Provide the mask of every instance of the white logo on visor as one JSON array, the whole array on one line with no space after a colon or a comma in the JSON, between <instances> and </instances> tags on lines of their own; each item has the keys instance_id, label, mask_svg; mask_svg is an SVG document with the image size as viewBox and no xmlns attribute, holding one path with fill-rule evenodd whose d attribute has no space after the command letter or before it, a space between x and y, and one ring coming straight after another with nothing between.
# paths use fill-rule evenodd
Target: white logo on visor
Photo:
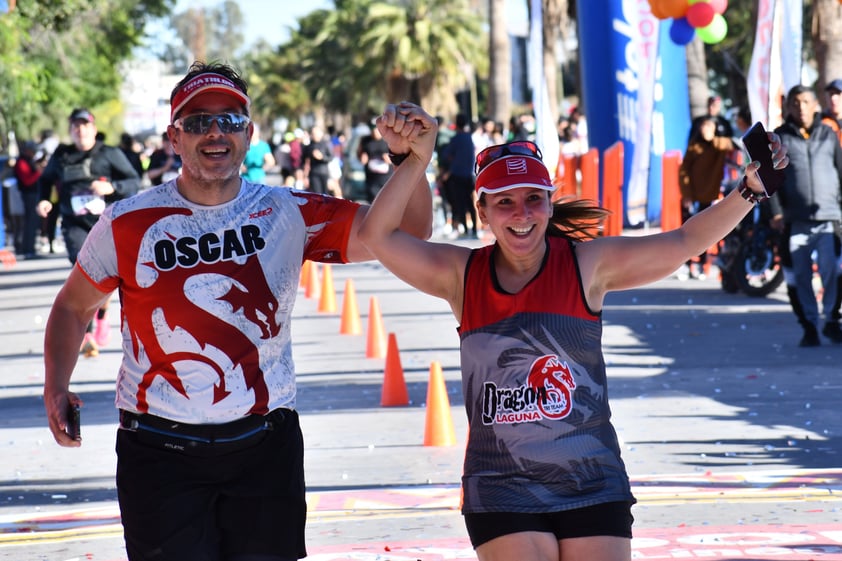
<instances>
[{"instance_id":1,"label":"white logo on visor","mask_svg":"<svg viewBox=\"0 0 842 561\"><path fill-rule=\"evenodd\" d=\"M528 171L527 166L527 162L525 158L510 158L505 160L507 173L508 175L521 174L526 174Z\"/></svg>"}]
</instances>

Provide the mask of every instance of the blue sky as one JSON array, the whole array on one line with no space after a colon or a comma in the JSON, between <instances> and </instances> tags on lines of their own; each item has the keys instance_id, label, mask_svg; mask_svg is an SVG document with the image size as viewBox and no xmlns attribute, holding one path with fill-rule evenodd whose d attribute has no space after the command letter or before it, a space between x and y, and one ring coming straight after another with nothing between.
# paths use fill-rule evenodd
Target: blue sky
<instances>
[{"instance_id":1,"label":"blue sky","mask_svg":"<svg viewBox=\"0 0 842 561\"><path fill-rule=\"evenodd\" d=\"M318 9L331 9L334 5L333 0L237 0L245 19L246 45L251 45L254 41L252 37L266 39L269 44L274 45L284 42L289 38L289 27L296 27L298 18ZM526 21L526 0L507 0L507 18L510 23ZM192 7L198 7L219 6L224 0L178 0L174 11L180 12Z\"/></svg>"},{"instance_id":2,"label":"blue sky","mask_svg":"<svg viewBox=\"0 0 842 561\"><path fill-rule=\"evenodd\" d=\"M295 26L298 18L318 9L328 9L334 6L332 0L237 0L245 20L246 44L251 45L258 36L273 45L286 41L289 37L288 29ZM219 6L224 0L178 0L174 12L180 12L192 7L200 7Z\"/></svg>"}]
</instances>

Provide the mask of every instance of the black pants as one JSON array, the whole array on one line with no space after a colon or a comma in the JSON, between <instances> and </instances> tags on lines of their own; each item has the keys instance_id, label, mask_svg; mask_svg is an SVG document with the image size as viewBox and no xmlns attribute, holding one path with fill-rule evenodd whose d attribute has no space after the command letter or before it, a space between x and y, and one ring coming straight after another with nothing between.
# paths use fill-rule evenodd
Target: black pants
<instances>
[{"instance_id":1,"label":"black pants","mask_svg":"<svg viewBox=\"0 0 842 561\"><path fill-rule=\"evenodd\" d=\"M23 255L30 256L35 254L35 244L36 236L41 219L37 213L37 206L39 194L34 188L30 190L22 190L21 193L24 205L24 215L22 243L20 248L16 247L16 253Z\"/></svg>"},{"instance_id":2,"label":"black pants","mask_svg":"<svg viewBox=\"0 0 842 561\"><path fill-rule=\"evenodd\" d=\"M375 174L377 173L366 172L366 179L365 184L367 201L371 203L388 180L392 173L382 174Z\"/></svg>"},{"instance_id":3,"label":"black pants","mask_svg":"<svg viewBox=\"0 0 842 561\"><path fill-rule=\"evenodd\" d=\"M248 438L247 447L240 449L223 441L233 435L223 435L216 454L211 443L199 456L180 451L194 437L179 439L178 434L155 439L155 433L120 429L117 438L117 489L129 561L227 561L246 554L276 557L280 559L296 559L306 556L304 527L306 518L305 490L303 468L303 440L296 411L283 409L274 411L265 417L271 421L271 430L264 430L257 439ZM208 435L202 430L193 435L198 439Z\"/></svg>"},{"instance_id":4,"label":"black pants","mask_svg":"<svg viewBox=\"0 0 842 561\"><path fill-rule=\"evenodd\" d=\"M322 194L328 194L329 190L328 188L329 178L329 174L313 173L311 172L308 177L309 183L309 190L312 192Z\"/></svg>"},{"instance_id":5,"label":"black pants","mask_svg":"<svg viewBox=\"0 0 842 561\"><path fill-rule=\"evenodd\" d=\"M451 175L447 181L447 191L450 197L452 212L452 223L455 230L460 223L468 234L467 216L470 215L472 227L472 233L476 235L478 227L476 209L473 203L474 183L474 177L462 177Z\"/></svg>"},{"instance_id":6,"label":"black pants","mask_svg":"<svg viewBox=\"0 0 842 561\"><path fill-rule=\"evenodd\" d=\"M74 217L63 216L61 229L66 247L68 258L71 263L75 265L79 252L90 230L87 225L81 225L75 221Z\"/></svg>"}]
</instances>

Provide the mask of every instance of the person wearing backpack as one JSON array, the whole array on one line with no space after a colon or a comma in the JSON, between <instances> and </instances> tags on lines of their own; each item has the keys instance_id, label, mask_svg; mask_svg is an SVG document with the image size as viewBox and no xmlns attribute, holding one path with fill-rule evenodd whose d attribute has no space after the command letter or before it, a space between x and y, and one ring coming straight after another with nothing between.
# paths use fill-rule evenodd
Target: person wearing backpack
<instances>
[{"instance_id":1,"label":"person wearing backpack","mask_svg":"<svg viewBox=\"0 0 842 561\"><path fill-rule=\"evenodd\" d=\"M70 262L75 265L78 253L89 232L107 206L113 202L135 194L141 186L141 178L124 153L118 147L108 146L96 139L97 129L94 116L87 108L77 108L72 111L68 119L69 133L73 143L60 145L51 156L38 182L40 197L37 208L39 215L46 218L53 206L49 196L54 186L58 189L58 204L61 221L61 229ZM109 327L106 316L107 301L90 324L80 352L90 357L98 355L99 347L107 343L109 335Z\"/></svg>"}]
</instances>

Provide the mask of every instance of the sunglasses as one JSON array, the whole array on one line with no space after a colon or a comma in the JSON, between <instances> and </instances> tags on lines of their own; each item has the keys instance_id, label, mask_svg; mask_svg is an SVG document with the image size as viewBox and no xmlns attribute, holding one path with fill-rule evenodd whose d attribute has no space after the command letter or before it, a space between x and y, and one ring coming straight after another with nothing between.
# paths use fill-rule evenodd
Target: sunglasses
<instances>
[{"instance_id":1,"label":"sunglasses","mask_svg":"<svg viewBox=\"0 0 842 561\"><path fill-rule=\"evenodd\" d=\"M534 157L542 160L542 154L538 146L533 141L515 141L508 143L489 147L483 150L476 156L475 173L477 174L488 165L503 156L518 155Z\"/></svg>"},{"instance_id":2,"label":"sunglasses","mask_svg":"<svg viewBox=\"0 0 842 561\"><path fill-rule=\"evenodd\" d=\"M251 121L247 115L232 113L222 113L220 114L196 114L190 115L177 119L173 122L173 126L180 129L189 134L202 135L209 133L215 121L221 133L226 134L244 132Z\"/></svg>"}]
</instances>

